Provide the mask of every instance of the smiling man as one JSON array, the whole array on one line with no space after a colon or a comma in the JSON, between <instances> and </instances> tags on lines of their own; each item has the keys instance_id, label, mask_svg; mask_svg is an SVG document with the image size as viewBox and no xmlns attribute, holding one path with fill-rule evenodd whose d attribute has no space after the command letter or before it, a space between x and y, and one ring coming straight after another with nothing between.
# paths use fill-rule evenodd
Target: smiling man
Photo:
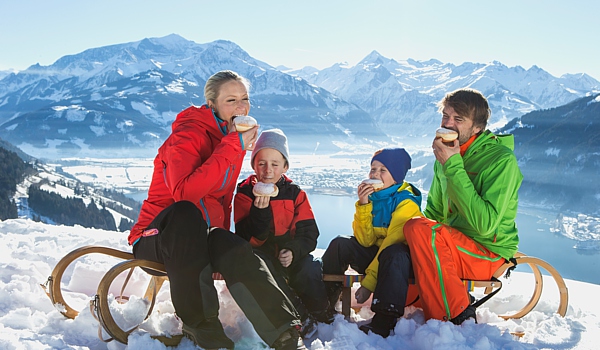
<instances>
[{"instance_id":1,"label":"smiling man","mask_svg":"<svg viewBox=\"0 0 600 350\"><path fill-rule=\"evenodd\" d=\"M514 140L513 135L496 135L486 129L490 111L487 100L480 92L470 89L460 89L446 95L438 104L442 117L441 127L458 132L458 138L448 144L438 137L434 139L432 146L435 157L433 181L428 195L425 218L413 218L404 225L404 233L410 249L416 281L426 318L446 320L459 324L470 318L476 318L476 312L468 292L463 285L462 279L488 280L497 269L517 252L519 239L515 222L518 202L518 191L523 178L513 152Z\"/></svg>"}]
</instances>

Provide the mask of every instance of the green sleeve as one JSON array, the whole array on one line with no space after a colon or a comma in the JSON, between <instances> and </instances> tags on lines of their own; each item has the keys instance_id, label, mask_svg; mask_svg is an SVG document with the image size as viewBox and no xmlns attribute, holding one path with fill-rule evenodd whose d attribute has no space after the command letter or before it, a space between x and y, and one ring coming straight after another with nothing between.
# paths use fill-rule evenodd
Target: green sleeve
<instances>
[{"instance_id":1,"label":"green sleeve","mask_svg":"<svg viewBox=\"0 0 600 350\"><path fill-rule=\"evenodd\" d=\"M442 188L443 182L440 176L440 172L442 171L440 163L436 161L434 164L434 174L432 182L427 198L427 204L425 209L423 213L428 218L440 222L444 222L444 192Z\"/></svg>"}]
</instances>

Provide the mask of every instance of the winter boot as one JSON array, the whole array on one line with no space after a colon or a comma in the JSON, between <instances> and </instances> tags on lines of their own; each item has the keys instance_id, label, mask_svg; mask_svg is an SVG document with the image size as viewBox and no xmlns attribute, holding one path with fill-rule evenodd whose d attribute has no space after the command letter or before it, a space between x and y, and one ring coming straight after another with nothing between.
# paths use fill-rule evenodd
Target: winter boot
<instances>
[{"instance_id":1,"label":"winter boot","mask_svg":"<svg viewBox=\"0 0 600 350\"><path fill-rule=\"evenodd\" d=\"M197 345L205 349L220 349L224 348L229 349L234 349L234 342L226 336L221 323L217 317L214 317L201 322L200 324L194 327L189 326L184 323L182 331L185 336L191 340Z\"/></svg>"},{"instance_id":2,"label":"winter boot","mask_svg":"<svg viewBox=\"0 0 600 350\"><path fill-rule=\"evenodd\" d=\"M333 323L336 312L333 308L332 306L328 306L325 310L319 311L315 311L311 312L311 315L317 322L322 323L330 324Z\"/></svg>"},{"instance_id":3,"label":"winter boot","mask_svg":"<svg viewBox=\"0 0 600 350\"><path fill-rule=\"evenodd\" d=\"M279 337L271 346L274 350L307 350L307 349L296 327L292 327L282 333Z\"/></svg>"},{"instance_id":4,"label":"winter boot","mask_svg":"<svg viewBox=\"0 0 600 350\"><path fill-rule=\"evenodd\" d=\"M307 339L312 337L317 331L317 320L311 316L310 316L304 320L302 324L302 328L300 332L299 331L300 335L303 339Z\"/></svg>"},{"instance_id":5,"label":"winter boot","mask_svg":"<svg viewBox=\"0 0 600 350\"><path fill-rule=\"evenodd\" d=\"M303 322L302 330L300 331L300 335L305 339L312 337L316 333L317 329L317 323L322 323L329 324L333 323L336 312L330 305L324 310L320 311L316 311L310 312L310 316Z\"/></svg>"},{"instance_id":6,"label":"winter boot","mask_svg":"<svg viewBox=\"0 0 600 350\"><path fill-rule=\"evenodd\" d=\"M473 318L476 324L477 323L476 314L476 309L473 305L469 305L466 309L457 316L451 319L450 322L451 322L456 325L460 325L461 324L468 319Z\"/></svg>"},{"instance_id":7,"label":"winter boot","mask_svg":"<svg viewBox=\"0 0 600 350\"><path fill-rule=\"evenodd\" d=\"M396 326L397 318L393 316L376 313L372 319L371 323L362 325L358 328L367 334L370 332L377 334L385 338L388 337L391 331Z\"/></svg>"},{"instance_id":8,"label":"winter boot","mask_svg":"<svg viewBox=\"0 0 600 350\"><path fill-rule=\"evenodd\" d=\"M334 311L335 311L335 307L339 300L342 292L342 284L337 282L326 282L326 286L327 296L329 303L329 304Z\"/></svg>"},{"instance_id":9,"label":"winter boot","mask_svg":"<svg viewBox=\"0 0 600 350\"><path fill-rule=\"evenodd\" d=\"M477 323L476 314L476 309L474 305L473 304L476 300L474 296L469 293L468 296L469 296L470 304L463 312L454 318L450 320L453 324L459 325L463 323L465 321L470 318L474 319L475 323Z\"/></svg>"}]
</instances>

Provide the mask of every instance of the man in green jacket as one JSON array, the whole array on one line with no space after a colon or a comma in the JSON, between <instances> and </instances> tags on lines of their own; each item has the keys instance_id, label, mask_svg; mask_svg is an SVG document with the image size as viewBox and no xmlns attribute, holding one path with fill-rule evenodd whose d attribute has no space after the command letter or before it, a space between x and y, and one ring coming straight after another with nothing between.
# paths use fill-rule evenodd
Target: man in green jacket
<instances>
[{"instance_id":1,"label":"man in green jacket","mask_svg":"<svg viewBox=\"0 0 600 350\"><path fill-rule=\"evenodd\" d=\"M488 280L503 263L517 252L519 239L515 221L518 203L518 190L523 179L514 154L514 139L512 135L495 135L486 128L490 110L486 99L480 92L470 89L460 89L446 95L438 104L442 117L441 127L458 132L458 139L444 143L441 137L435 137L432 147L436 160L434 164L434 176L424 212L426 218L413 218L405 224L404 233L410 249L416 281L426 319L433 318L460 324L467 319L476 317L475 307L471 303L471 297L462 283L463 279Z\"/></svg>"}]
</instances>

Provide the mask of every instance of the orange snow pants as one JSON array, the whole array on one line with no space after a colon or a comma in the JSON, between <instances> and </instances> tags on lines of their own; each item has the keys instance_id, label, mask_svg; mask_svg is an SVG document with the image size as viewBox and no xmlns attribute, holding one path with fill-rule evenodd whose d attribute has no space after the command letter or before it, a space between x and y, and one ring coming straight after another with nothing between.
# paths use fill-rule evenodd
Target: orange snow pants
<instances>
[{"instance_id":1,"label":"orange snow pants","mask_svg":"<svg viewBox=\"0 0 600 350\"><path fill-rule=\"evenodd\" d=\"M470 303L470 298L467 290L463 283L462 279L479 280L489 280L497 269L505 262L504 258L490 251L483 246L459 231L451 227L423 217L410 219L404 226L404 233L410 249L415 279L426 320L432 318L447 321L459 315Z\"/></svg>"}]
</instances>

